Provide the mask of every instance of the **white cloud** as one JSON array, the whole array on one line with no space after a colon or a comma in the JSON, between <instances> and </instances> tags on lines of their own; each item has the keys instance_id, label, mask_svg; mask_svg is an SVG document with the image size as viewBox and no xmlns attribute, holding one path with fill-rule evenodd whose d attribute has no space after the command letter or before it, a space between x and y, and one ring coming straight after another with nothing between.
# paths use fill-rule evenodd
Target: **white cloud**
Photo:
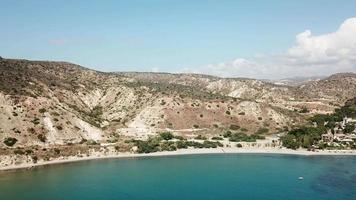
<instances>
[{"instance_id":1,"label":"white cloud","mask_svg":"<svg viewBox=\"0 0 356 200\"><path fill-rule=\"evenodd\" d=\"M151 67L151 72L159 72L160 71L158 67L153 67L152 69Z\"/></svg>"},{"instance_id":2,"label":"white cloud","mask_svg":"<svg viewBox=\"0 0 356 200\"><path fill-rule=\"evenodd\" d=\"M314 36L309 29L297 35L295 45L282 54L278 55L262 56L254 57L250 59L239 58L234 61L208 65L201 67L196 70L185 70L187 71L210 74L225 77L241 77L264 78L281 78L295 76L306 76L327 75L339 72L356 72L356 18L349 18L342 23L338 30L334 32L322 35Z\"/></svg>"}]
</instances>

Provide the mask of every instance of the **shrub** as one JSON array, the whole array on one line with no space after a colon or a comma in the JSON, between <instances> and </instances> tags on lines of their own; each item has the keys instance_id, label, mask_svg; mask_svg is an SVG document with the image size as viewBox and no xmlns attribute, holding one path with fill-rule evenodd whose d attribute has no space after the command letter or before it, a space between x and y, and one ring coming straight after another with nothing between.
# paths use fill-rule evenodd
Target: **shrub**
<instances>
[{"instance_id":1,"label":"shrub","mask_svg":"<svg viewBox=\"0 0 356 200\"><path fill-rule=\"evenodd\" d=\"M207 138L205 136L199 135L193 139L200 140L206 140Z\"/></svg>"},{"instance_id":2,"label":"shrub","mask_svg":"<svg viewBox=\"0 0 356 200\"><path fill-rule=\"evenodd\" d=\"M302 141L301 145L303 148L307 148L308 149L312 147L313 143L312 138L308 135L304 135L302 139Z\"/></svg>"},{"instance_id":3,"label":"shrub","mask_svg":"<svg viewBox=\"0 0 356 200\"><path fill-rule=\"evenodd\" d=\"M240 126L233 124L231 124L229 128L232 130L237 130L241 127Z\"/></svg>"},{"instance_id":4,"label":"shrub","mask_svg":"<svg viewBox=\"0 0 356 200\"><path fill-rule=\"evenodd\" d=\"M239 113L237 114L239 115L245 115L245 112L241 112Z\"/></svg>"},{"instance_id":5,"label":"shrub","mask_svg":"<svg viewBox=\"0 0 356 200\"><path fill-rule=\"evenodd\" d=\"M41 113L45 113L46 111L46 109L44 108L40 108L39 111Z\"/></svg>"},{"instance_id":6,"label":"shrub","mask_svg":"<svg viewBox=\"0 0 356 200\"><path fill-rule=\"evenodd\" d=\"M210 139L214 140L223 140L223 138L215 136Z\"/></svg>"},{"instance_id":7,"label":"shrub","mask_svg":"<svg viewBox=\"0 0 356 200\"><path fill-rule=\"evenodd\" d=\"M229 141L234 142L242 142L240 141L247 142L256 142L257 139L265 139L265 137L263 136L258 135L254 134L255 135L250 135L250 136L243 133L232 133L234 134L230 134L229 139Z\"/></svg>"},{"instance_id":8,"label":"shrub","mask_svg":"<svg viewBox=\"0 0 356 200\"><path fill-rule=\"evenodd\" d=\"M28 128L27 131L32 134L34 134L36 132L34 128Z\"/></svg>"},{"instance_id":9,"label":"shrub","mask_svg":"<svg viewBox=\"0 0 356 200\"><path fill-rule=\"evenodd\" d=\"M27 156L28 155L33 153L33 150L30 149L26 149L28 150L25 150Z\"/></svg>"},{"instance_id":10,"label":"shrub","mask_svg":"<svg viewBox=\"0 0 356 200\"><path fill-rule=\"evenodd\" d=\"M109 139L108 138L107 143L117 143L118 141L118 139L116 138L111 138L113 139Z\"/></svg>"},{"instance_id":11,"label":"shrub","mask_svg":"<svg viewBox=\"0 0 356 200\"><path fill-rule=\"evenodd\" d=\"M224 138L227 138L231 136L232 134L232 132L230 131L226 131L223 135Z\"/></svg>"},{"instance_id":12,"label":"shrub","mask_svg":"<svg viewBox=\"0 0 356 200\"><path fill-rule=\"evenodd\" d=\"M33 161L33 163L37 163L38 159L38 157L34 155L34 156L31 157Z\"/></svg>"},{"instance_id":13,"label":"shrub","mask_svg":"<svg viewBox=\"0 0 356 200\"><path fill-rule=\"evenodd\" d=\"M47 139L45 135L41 134L37 135L37 137L40 141L44 143L44 141L45 143Z\"/></svg>"},{"instance_id":14,"label":"shrub","mask_svg":"<svg viewBox=\"0 0 356 200\"><path fill-rule=\"evenodd\" d=\"M230 115L232 113L229 111L224 112L228 115Z\"/></svg>"},{"instance_id":15,"label":"shrub","mask_svg":"<svg viewBox=\"0 0 356 200\"><path fill-rule=\"evenodd\" d=\"M204 148L204 145L202 143L193 141L188 141L186 142L189 147L200 148Z\"/></svg>"},{"instance_id":16,"label":"shrub","mask_svg":"<svg viewBox=\"0 0 356 200\"><path fill-rule=\"evenodd\" d=\"M6 145L11 147L11 146L15 145L18 140L16 138L8 137L9 138L5 138L4 143Z\"/></svg>"},{"instance_id":17,"label":"shrub","mask_svg":"<svg viewBox=\"0 0 356 200\"><path fill-rule=\"evenodd\" d=\"M61 115L56 112L51 112L51 115L55 116L59 116Z\"/></svg>"},{"instance_id":18,"label":"shrub","mask_svg":"<svg viewBox=\"0 0 356 200\"><path fill-rule=\"evenodd\" d=\"M257 135L258 134L253 134L249 137L251 137L255 139L261 139L259 140L265 139L265 136Z\"/></svg>"},{"instance_id":19,"label":"shrub","mask_svg":"<svg viewBox=\"0 0 356 200\"><path fill-rule=\"evenodd\" d=\"M356 125L352 123L347 123L344 130L345 133L349 133L353 132L356 128Z\"/></svg>"},{"instance_id":20,"label":"shrub","mask_svg":"<svg viewBox=\"0 0 356 200\"><path fill-rule=\"evenodd\" d=\"M87 140L86 143L88 145L97 145L98 143L96 141L92 140Z\"/></svg>"},{"instance_id":21,"label":"shrub","mask_svg":"<svg viewBox=\"0 0 356 200\"><path fill-rule=\"evenodd\" d=\"M206 140L203 142L203 147L206 148L217 148L218 146L221 147L224 145L219 142L215 142Z\"/></svg>"},{"instance_id":22,"label":"shrub","mask_svg":"<svg viewBox=\"0 0 356 200\"><path fill-rule=\"evenodd\" d=\"M136 144L138 148L138 153L148 153L155 152L159 151L159 140L151 139L147 140L149 141L143 141L139 140L135 141Z\"/></svg>"},{"instance_id":23,"label":"shrub","mask_svg":"<svg viewBox=\"0 0 356 200\"><path fill-rule=\"evenodd\" d=\"M99 119L103 113L103 109L102 106L98 105L94 107L89 114L90 117L97 119Z\"/></svg>"},{"instance_id":24,"label":"shrub","mask_svg":"<svg viewBox=\"0 0 356 200\"><path fill-rule=\"evenodd\" d=\"M249 142L256 142L256 139L253 137L247 135L243 133L236 133L232 134L229 138L229 141L234 142L242 142L240 141Z\"/></svg>"},{"instance_id":25,"label":"shrub","mask_svg":"<svg viewBox=\"0 0 356 200\"><path fill-rule=\"evenodd\" d=\"M160 137L165 140L170 140L174 138L173 134L169 132L162 132L161 134L160 132Z\"/></svg>"},{"instance_id":26,"label":"shrub","mask_svg":"<svg viewBox=\"0 0 356 200\"><path fill-rule=\"evenodd\" d=\"M83 144L87 142L87 140L83 138L82 138L80 142L79 143L79 144Z\"/></svg>"},{"instance_id":27,"label":"shrub","mask_svg":"<svg viewBox=\"0 0 356 200\"><path fill-rule=\"evenodd\" d=\"M305 107L304 107L298 112L301 113L308 113L310 111Z\"/></svg>"},{"instance_id":28,"label":"shrub","mask_svg":"<svg viewBox=\"0 0 356 200\"><path fill-rule=\"evenodd\" d=\"M54 148L54 150L55 154L59 155L60 154L60 150L58 148Z\"/></svg>"},{"instance_id":29,"label":"shrub","mask_svg":"<svg viewBox=\"0 0 356 200\"><path fill-rule=\"evenodd\" d=\"M25 153L23 150L19 149L15 149L14 152L14 154L20 155L24 155Z\"/></svg>"},{"instance_id":30,"label":"shrub","mask_svg":"<svg viewBox=\"0 0 356 200\"><path fill-rule=\"evenodd\" d=\"M186 139L182 136L174 135L173 137L176 139L180 140L184 140Z\"/></svg>"},{"instance_id":31,"label":"shrub","mask_svg":"<svg viewBox=\"0 0 356 200\"><path fill-rule=\"evenodd\" d=\"M180 149L184 149L188 148L188 146L187 141L177 141L176 144L177 148Z\"/></svg>"},{"instance_id":32,"label":"shrub","mask_svg":"<svg viewBox=\"0 0 356 200\"><path fill-rule=\"evenodd\" d=\"M34 118L31 122L36 125L40 123L39 121L41 120L38 118Z\"/></svg>"},{"instance_id":33,"label":"shrub","mask_svg":"<svg viewBox=\"0 0 356 200\"><path fill-rule=\"evenodd\" d=\"M166 142L161 143L160 147L161 149L161 151L173 151L177 150L177 148L174 142L164 141Z\"/></svg>"},{"instance_id":34,"label":"shrub","mask_svg":"<svg viewBox=\"0 0 356 200\"><path fill-rule=\"evenodd\" d=\"M199 128L199 125L195 124L192 126L195 128Z\"/></svg>"},{"instance_id":35,"label":"shrub","mask_svg":"<svg viewBox=\"0 0 356 200\"><path fill-rule=\"evenodd\" d=\"M269 132L269 129L267 128L259 128L256 132L256 134L264 134Z\"/></svg>"},{"instance_id":36,"label":"shrub","mask_svg":"<svg viewBox=\"0 0 356 200\"><path fill-rule=\"evenodd\" d=\"M241 148L242 148L242 144L238 143L237 142L236 147Z\"/></svg>"},{"instance_id":37,"label":"shrub","mask_svg":"<svg viewBox=\"0 0 356 200\"><path fill-rule=\"evenodd\" d=\"M203 143L192 141L177 141L176 143L176 147L179 149L185 149L189 147L200 148L217 148L218 146L221 147L223 146L223 144L219 142L217 142L205 140Z\"/></svg>"}]
</instances>

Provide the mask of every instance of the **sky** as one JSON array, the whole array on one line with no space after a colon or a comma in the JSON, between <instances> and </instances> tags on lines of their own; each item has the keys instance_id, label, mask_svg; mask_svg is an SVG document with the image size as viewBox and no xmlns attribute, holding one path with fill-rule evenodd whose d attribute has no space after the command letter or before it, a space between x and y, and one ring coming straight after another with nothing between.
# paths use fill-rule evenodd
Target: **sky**
<instances>
[{"instance_id":1,"label":"sky","mask_svg":"<svg viewBox=\"0 0 356 200\"><path fill-rule=\"evenodd\" d=\"M275 79L299 76L320 76L340 72L356 72L356 0L300 0L296 1L276 0L263 1L259 0L242 1L238 0L110 0L103 1L85 0L70 1L66 0L0 0L0 56L7 58L20 58L34 60L68 61L101 71L133 71L186 72L210 74L225 77L242 77Z\"/></svg>"}]
</instances>

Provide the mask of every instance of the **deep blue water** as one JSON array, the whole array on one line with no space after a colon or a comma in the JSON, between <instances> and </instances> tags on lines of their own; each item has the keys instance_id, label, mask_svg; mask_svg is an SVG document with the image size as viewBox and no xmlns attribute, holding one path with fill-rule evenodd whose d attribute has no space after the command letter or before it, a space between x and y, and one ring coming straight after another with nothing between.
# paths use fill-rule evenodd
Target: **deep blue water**
<instances>
[{"instance_id":1,"label":"deep blue water","mask_svg":"<svg viewBox=\"0 0 356 200\"><path fill-rule=\"evenodd\" d=\"M311 156L265 155L249 155L234 154L230 155L194 155L182 156L122 159L87 161L83 162L43 167L30 171L21 171L0 173L0 200L65 200L69 199L78 200L135 200L139 199L146 200L181 200L190 199L215 200L260 199L267 200L271 199L298 200L308 199L313 200L356 200L356 157L330 156ZM305 180L298 180L298 176L303 176Z\"/></svg>"}]
</instances>

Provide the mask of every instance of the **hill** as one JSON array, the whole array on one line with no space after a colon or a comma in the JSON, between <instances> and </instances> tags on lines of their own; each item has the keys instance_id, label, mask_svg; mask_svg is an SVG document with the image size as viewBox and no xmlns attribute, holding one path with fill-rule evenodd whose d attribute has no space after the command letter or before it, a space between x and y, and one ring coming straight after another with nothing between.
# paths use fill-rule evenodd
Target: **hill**
<instances>
[{"instance_id":1,"label":"hill","mask_svg":"<svg viewBox=\"0 0 356 200\"><path fill-rule=\"evenodd\" d=\"M253 134L261 129L267 129L269 133L276 133L295 126L301 123L308 117L316 113L328 113L356 96L356 75L351 73L347 74L337 74L320 80L310 81L302 85L294 86L279 85L264 81L251 79L229 79L203 75L191 74L145 73L107 73L91 70L78 65L64 62L34 61L7 59L0 59L0 142L10 137L16 138L17 142L13 147L22 147L82 144L86 141L102 142L111 141L123 141L130 138L144 138L164 131L168 131L187 137L193 135L218 135L227 130L234 129L242 130L249 134ZM1 142L0 147L7 148L6 143Z\"/></svg>"}]
</instances>

